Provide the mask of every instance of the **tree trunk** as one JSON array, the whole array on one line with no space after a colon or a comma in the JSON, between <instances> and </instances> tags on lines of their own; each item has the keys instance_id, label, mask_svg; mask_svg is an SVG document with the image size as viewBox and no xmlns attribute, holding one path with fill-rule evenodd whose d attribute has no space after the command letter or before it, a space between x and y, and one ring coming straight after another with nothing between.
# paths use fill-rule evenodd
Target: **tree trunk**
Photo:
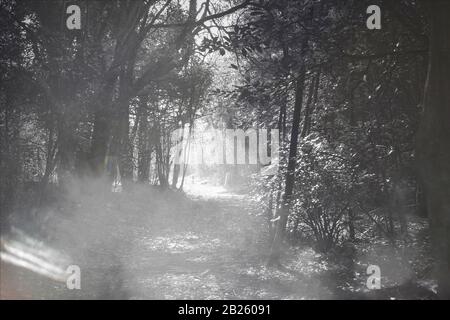
<instances>
[{"instance_id":1,"label":"tree trunk","mask_svg":"<svg viewBox=\"0 0 450 320\"><path fill-rule=\"evenodd\" d=\"M300 133L302 139L303 138L307 135L308 128L307 127L309 119L311 115L311 104L313 99L313 95L315 84L315 79L311 79L310 82L309 86L307 99L305 105L305 112L301 134Z\"/></svg>"},{"instance_id":2,"label":"tree trunk","mask_svg":"<svg viewBox=\"0 0 450 320\"><path fill-rule=\"evenodd\" d=\"M104 174L106 167L106 159L108 148L109 141L110 137L110 119L107 113L103 110L100 110L95 113L94 118L94 125L92 137L91 141L90 160L91 168L95 176L101 176Z\"/></svg>"},{"instance_id":3,"label":"tree trunk","mask_svg":"<svg viewBox=\"0 0 450 320\"><path fill-rule=\"evenodd\" d=\"M186 147L184 154L183 166L181 183L179 189L180 191L183 190L185 179L186 174L188 169L189 160L191 148L191 144L193 132L193 119L191 119L190 125L188 131Z\"/></svg>"},{"instance_id":4,"label":"tree trunk","mask_svg":"<svg viewBox=\"0 0 450 320\"><path fill-rule=\"evenodd\" d=\"M49 181L50 176L54 170L55 166L55 157L56 149L57 149L54 141L54 137L55 129L53 123L50 125L47 144L46 149L47 147L46 154L46 162L44 174L41 181L42 187L41 191L42 190L46 187Z\"/></svg>"},{"instance_id":5,"label":"tree trunk","mask_svg":"<svg viewBox=\"0 0 450 320\"><path fill-rule=\"evenodd\" d=\"M181 133L180 140L176 141L175 143L179 145L181 145L180 149L176 149L177 155L175 155L173 171L171 188L175 189L177 188L178 180L180 172L181 167L180 163L185 163L180 160L176 163L175 164L175 159L179 159L182 154L182 148L184 136L184 132L185 128L184 127L184 123L182 123L181 128Z\"/></svg>"},{"instance_id":6,"label":"tree trunk","mask_svg":"<svg viewBox=\"0 0 450 320\"><path fill-rule=\"evenodd\" d=\"M148 116L147 101L142 97L140 103L138 110L139 123L138 128L138 182L149 183L150 165L150 143L149 139Z\"/></svg>"},{"instance_id":7,"label":"tree trunk","mask_svg":"<svg viewBox=\"0 0 450 320\"><path fill-rule=\"evenodd\" d=\"M115 78L109 80L103 87L98 99L99 99L94 106L95 108L93 130L91 141L90 154L90 165L94 175L98 177L104 175L106 167L106 159L110 142L111 126L111 120L112 96L116 80Z\"/></svg>"},{"instance_id":8,"label":"tree trunk","mask_svg":"<svg viewBox=\"0 0 450 320\"><path fill-rule=\"evenodd\" d=\"M352 243L353 242L356 240L355 224L354 226L355 215L352 208L349 208L348 211L348 223L349 239Z\"/></svg>"},{"instance_id":9,"label":"tree trunk","mask_svg":"<svg viewBox=\"0 0 450 320\"><path fill-rule=\"evenodd\" d=\"M75 129L71 119L66 119L66 115L60 114L58 121L58 127L57 144L58 152L57 156L58 162L57 170L58 176L58 182L63 190L67 187L70 180L71 180L75 165L75 158L76 142L74 136Z\"/></svg>"},{"instance_id":10,"label":"tree trunk","mask_svg":"<svg viewBox=\"0 0 450 320\"><path fill-rule=\"evenodd\" d=\"M116 126L113 135L112 147L111 153L119 159L119 165L122 183L131 181L133 174L133 152L130 139L130 125L129 116L130 112L131 88L132 79L129 65L127 65L122 68L119 78L119 97L116 105L117 111Z\"/></svg>"},{"instance_id":11,"label":"tree trunk","mask_svg":"<svg viewBox=\"0 0 450 320\"><path fill-rule=\"evenodd\" d=\"M268 265L274 265L279 264L279 260L281 253L281 245L284 238L284 235L289 213L289 208L294 187L296 162L301 112L303 101L303 95L305 79L305 73L306 69L304 63L296 80L294 111L293 116L290 143L288 163L285 179L285 190L280 208L278 212L278 216L279 218L275 234L272 245Z\"/></svg>"},{"instance_id":12,"label":"tree trunk","mask_svg":"<svg viewBox=\"0 0 450 320\"><path fill-rule=\"evenodd\" d=\"M305 117L302 130L301 135L302 138L306 137L310 132L311 124L311 120L313 108L317 101L318 91L320 76L320 70L316 72L315 76L311 81L311 83L308 95L308 99L306 104L305 113Z\"/></svg>"},{"instance_id":13,"label":"tree trunk","mask_svg":"<svg viewBox=\"0 0 450 320\"><path fill-rule=\"evenodd\" d=\"M438 294L440 298L450 299L450 149L448 140L450 135L450 20L448 16L450 9L450 1L444 0L434 0L428 2L430 13L430 50L428 76L425 88L425 96L424 111L417 141L417 159L422 180L424 184L430 222L432 244L436 260L435 269L438 282Z\"/></svg>"},{"instance_id":14,"label":"tree trunk","mask_svg":"<svg viewBox=\"0 0 450 320\"><path fill-rule=\"evenodd\" d=\"M427 218L428 216L426 200L426 195L425 197L424 191L423 182L418 178L416 182L416 214L421 217L423 218Z\"/></svg>"}]
</instances>

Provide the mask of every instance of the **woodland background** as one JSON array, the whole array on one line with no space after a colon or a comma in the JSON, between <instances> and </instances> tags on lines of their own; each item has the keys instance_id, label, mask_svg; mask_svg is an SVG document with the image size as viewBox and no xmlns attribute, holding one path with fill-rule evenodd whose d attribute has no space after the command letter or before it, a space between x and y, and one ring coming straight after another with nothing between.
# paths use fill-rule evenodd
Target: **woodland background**
<instances>
[{"instance_id":1,"label":"woodland background","mask_svg":"<svg viewBox=\"0 0 450 320\"><path fill-rule=\"evenodd\" d=\"M70 1L81 8L81 30L68 30L66 25L68 1L25 1L0 1L0 71L0 209L3 235L14 226L44 235L53 216L64 215L77 201L72 191L75 185L99 195L98 201L119 186L122 194L132 194L140 185L153 197L181 197L189 175L232 189L245 190L245 198L254 205L249 211L261 219L268 267L283 268L283 253L291 255L290 247L307 246L332 259L346 270L354 270L355 257L377 246L389 251L384 260L388 264L397 259L407 275L394 286L399 292L405 288L407 298L415 297L420 280L438 279L440 297L449 298L449 179L449 87L450 5L448 1L264 0L225 1L199 0ZM192 169L173 164L171 133L188 123L193 133L200 124L210 128L275 128L280 130L281 165L274 173L262 174L268 168L230 165ZM382 11L382 29L370 31L366 26L367 6L378 3ZM139 203L144 196L123 201Z\"/></svg>"}]
</instances>

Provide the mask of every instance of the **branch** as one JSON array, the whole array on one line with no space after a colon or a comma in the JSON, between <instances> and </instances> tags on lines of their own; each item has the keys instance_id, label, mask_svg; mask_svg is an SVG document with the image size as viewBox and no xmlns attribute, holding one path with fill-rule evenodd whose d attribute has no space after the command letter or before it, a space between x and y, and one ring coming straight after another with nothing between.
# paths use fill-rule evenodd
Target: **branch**
<instances>
[{"instance_id":1,"label":"branch","mask_svg":"<svg viewBox=\"0 0 450 320\"><path fill-rule=\"evenodd\" d=\"M380 59L385 58L389 56L399 56L419 54L427 54L429 50L425 49L417 49L415 50L403 51L378 53L365 55L363 54L351 54L344 52L342 52L343 56L354 60L365 60Z\"/></svg>"},{"instance_id":2,"label":"branch","mask_svg":"<svg viewBox=\"0 0 450 320\"><path fill-rule=\"evenodd\" d=\"M222 12L221 12L204 17L194 22L173 23L167 24L156 24L152 26L155 28L165 28L182 27L186 27L190 26L193 27L201 25L207 21L215 19L220 18L233 13L241 9L242 9L251 4L250 0L245 0L244 2L229 9Z\"/></svg>"}]
</instances>

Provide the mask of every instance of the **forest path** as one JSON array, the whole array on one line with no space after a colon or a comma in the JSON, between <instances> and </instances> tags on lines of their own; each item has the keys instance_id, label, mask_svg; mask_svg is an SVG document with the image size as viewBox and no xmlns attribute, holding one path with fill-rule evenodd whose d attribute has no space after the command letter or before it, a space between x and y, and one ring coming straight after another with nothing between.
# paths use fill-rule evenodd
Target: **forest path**
<instances>
[{"instance_id":1,"label":"forest path","mask_svg":"<svg viewBox=\"0 0 450 320\"><path fill-rule=\"evenodd\" d=\"M190 215L188 224L182 218L179 225L162 225L157 233L150 235L142 234L137 236L129 262L123 270L125 280L120 287L129 298L184 299L298 299L326 297L330 294L320 286L320 282L311 268L316 257L313 251L303 251L303 272L298 267L282 271L265 267L267 246L266 232L262 216L249 215L251 202L247 195L227 192L224 188L210 185L194 185L187 188L189 198L193 200L193 206L185 213Z\"/></svg>"},{"instance_id":2,"label":"forest path","mask_svg":"<svg viewBox=\"0 0 450 320\"><path fill-rule=\"evenodd\" d=\"M187 195L150 191L141 187L126 193L95 193L83 186L72 194L71 204L54 215L49 238L42 242L32 238L18 241L29 246L19 250L28 250L33 254L42 254L49 263L58 263L63 271L68 264L77 264L81 270L81 290L68 290L63 282L50 281L24 269L3 265L8 275L4 288L13 288L18 292L12 295L38 298L129 299L308 299L333 298L332 293L322 283L328 268L322 257L310 249L291 249L283 263L286 268L282 270L266 267L267 255L267 230L262 216L251 214L260 209L247 195L228 192L222 186L200 185L187 186ZM57 252L68 257L65 261Z\"/></svg>"}]
</instances>

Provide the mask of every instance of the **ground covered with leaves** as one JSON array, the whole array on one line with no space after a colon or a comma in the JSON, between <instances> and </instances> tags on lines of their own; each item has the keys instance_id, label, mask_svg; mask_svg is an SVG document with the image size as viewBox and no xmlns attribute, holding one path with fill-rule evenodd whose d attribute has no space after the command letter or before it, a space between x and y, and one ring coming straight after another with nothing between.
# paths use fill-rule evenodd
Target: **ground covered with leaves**
<instances>
[{"instance_id":1,"label":"ground covered with leaves","mask_svg":"<svg viewBox=\"0 0 450 320\"><path fill-rule=\"evenodd\" d=\"M32 237L14 228L9 237L2 237L2 297L50 298L125 299L374 299L434 298L433 287L427 267L430 263L422 237L426 237L425 227L417 220L409 241L394 245L381 242L362 243L350 254L343 249L337 249L327 254L320 254L307 246L294 246L286 248L281 268L266 267L269 243L265 222L247 195L232 193L221 187L209 185L191 186L186 194L134 185L120 193L100 192L98 186L81 184L72 189L64 204L45 213L46 231ZM77 264L81 270L81 290L68 290L63 281L52 280L4 261L4 254L11 254L33 263L43 261L57 270L64 270L70 264ZM369 291L366 286L367 277L366 270L369 264L380 265L382 290Z\"/></svg>"}]
</instances>

